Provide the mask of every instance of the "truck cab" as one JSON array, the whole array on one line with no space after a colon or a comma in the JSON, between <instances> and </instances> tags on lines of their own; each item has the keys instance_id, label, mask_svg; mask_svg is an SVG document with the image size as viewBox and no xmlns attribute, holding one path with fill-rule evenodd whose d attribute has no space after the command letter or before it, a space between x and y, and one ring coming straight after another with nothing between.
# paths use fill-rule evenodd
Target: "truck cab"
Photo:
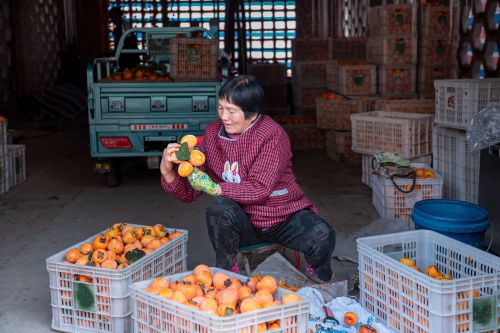
<instances>
[{"instance_id":1,"label":"truck cab","mask_svg":"<svg viewBox=\"0 0 500 333\"><path fill-rule=\"evenodd\" d=\"M217 118L218 100L218 91L228 75L225 59L220 54L218 47L218 40L209 38L210 31L200 28L140 28L127 30L120 39L114 58L99 58L90 63L87 70L88 108L91 156L95 159L95 170L104 174L106 185L117 186L121 183L120 162L123 158L139 157L146 159L151 163L158 164L164 148L171 142L178 142L184 134L203 135L206 126ZM133 68L119 68L118 61L121 55L138 54L141 62ZM124 47L126 38L132 34L139 35L144 40L142 48L128 49Z\"/></svg>"}]
</instances>

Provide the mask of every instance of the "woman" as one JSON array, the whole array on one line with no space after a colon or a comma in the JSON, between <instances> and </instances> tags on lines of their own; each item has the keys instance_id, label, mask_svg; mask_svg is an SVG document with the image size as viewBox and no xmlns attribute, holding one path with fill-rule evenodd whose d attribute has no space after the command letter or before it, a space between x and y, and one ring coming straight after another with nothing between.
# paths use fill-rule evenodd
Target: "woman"
<instances>
[{"instance_id":1,"label":"woman","mask_svg":"<svg viewBox=\"0 0 500 333\"><path fill-rule=\"evenodd\" d=\"M210 239L216 254L216 265L221 268L234 271L238 269L236 258L238 248L264 242L279 243L288 248L303 252L308 263L306 274L315 282L331 281L333 275L330 263L335 243L335 234L331 226L319 216L317 210L306 197L298 185L292 170L290 141L283 128L267 116L262 114L265 103L265 97L261 86L252 76L239 76L225 83L219 93L219 119L206 128L204 139L199 148L206 156L206 163L185 180L176 174L171 154L179 150L180 144L170 143L164 151L160 167L162 175L162 183L164 190L184 202L189 203L194 201L204 192L216 197L206 210L206 220Z\"/></svg>"}]
</instances>

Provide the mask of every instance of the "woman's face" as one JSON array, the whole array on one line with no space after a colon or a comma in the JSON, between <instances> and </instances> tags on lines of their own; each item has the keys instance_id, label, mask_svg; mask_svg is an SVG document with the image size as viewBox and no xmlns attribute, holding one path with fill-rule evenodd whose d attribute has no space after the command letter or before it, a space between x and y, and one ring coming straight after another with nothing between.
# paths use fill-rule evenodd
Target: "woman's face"
<instances>
[{"instance_id":1,"label":"woman's face","mask_svg":"<svg viewBox=\"0 0 500 333\"><path fill-rule=\"evenodd\" d=\"M219 100L218 114L224 125L226 132L233 135L240 134L248 127L257 116L257 113L248 119L244 119L246 118L242 109L226 100Z\"/></svg>"}]
</instances>

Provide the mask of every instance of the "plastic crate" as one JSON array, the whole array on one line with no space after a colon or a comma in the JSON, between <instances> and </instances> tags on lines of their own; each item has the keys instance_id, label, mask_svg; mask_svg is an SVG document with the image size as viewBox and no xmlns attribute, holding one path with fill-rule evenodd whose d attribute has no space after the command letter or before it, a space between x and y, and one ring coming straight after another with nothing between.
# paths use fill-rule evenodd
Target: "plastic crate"
<instances>
[{"instance_id":1,"label":"plastic crate","mask_svg":"<svg viewBox=\"0 0 500 333\"><path fill-rule=\"evenodd\" d=\"M420 56L421 63L427 65L449 65L452 60L452 43L449 35L436 37L435 35L423 37L421 41L421 47L419 48Z\"/></svg>"},{"instance_id":2,"label":"plastic crate","mask_svg":"<svg viewBox=\"0 0 500 333\"><path fill-rule=\"evenodd\" d=\"M47 269L49 273L50 283L52 314L52 328L59 331L70 332L101 332L124 333L131 332L131 321L130 317L132 309L130 301L130 285L135 282L168 274L178 273L186 270L188 231L176 229L183 234L134 263L121 270L115 270L65 263L63 258L67 251L86 242L91 242L97 235L89 238L46 259ZM76 298L74 287L80 290L86 290L90 298L86 304ZM74 275L82 275L92 278L92 283L75 281ZM174 229L168 229L170 233Z\"/></svg>"},{"instance_id":3,"label":"plastic crate","mask_svg":"<svg viewBox=\"0 0 500 333\"><path fill-rule=\"evenodd\" d=\"M326 85L326 71L327 61L296 61L293 63L292 78L294 84L298 84L303 87L308 88L320 88L324 89Z\"/></svg>"},{"instance_id":4,"label":"plastic crate","mask_svg":"<svg viewBox=\"0 0 500 333\"><path fill-rule=\"evenodd\" d=\"M399 33L410 33L415 31L416 13L412 4L399 4L397 5L386 5L371 7L369 8L368 27L368 32L369 36L376 36Z\"/></svg>"},{"instance_id":5,"label":"plastic crate","mask_svg":"<svg viewBox=\"0 0 500 333\"><path fill-rule=\"evenodd\" d=\"M391 35L380 37L372 37L368 39L367 45L368 61L378 64L392 65L397 64L402 64L407 65L416 63L417 49L417 41L415 35L411 34L402 34L400 35Z\"/></svg>"},{"instance_id":6,"label":"plastic crate","mask_svg":"<svg viewBox=\"0 0 500 333\"><path fill-rule=\"evenodd\" d=\"M421 10L422 33L424 36L431 35L449 35L451 29L450 25L452 24L450 17L450 7L422 7Z\"/></svg>"},{"instance_id":7,"label":"plastic crate","mask_svg":"<svg viewBox=\"0 0 500 333\"><path fill-rule=\"evenodd\" d=\"M325 91L325 87L321 87L313 88L305 86L298 84L293 84L293 98L294 106L301 108L315 108L315 102L316 98L322 95Z\"/></svg>"},{"instance_id":8,"label":"plastic crate","mask_svg":"<svg viewBox=\"0 0 500 333\"><path fill-rule=\"evenodd\" d=\"M286 84L287 80L287 69L285 65L280 63L248 63L247 66L247 71L248 75L252 75L262 84Z\"/></svg>"},{"instance_id":9,"label":"plastic crate","mask_svg":"<svg viewBox=\"0 0 500 333\"><path fill-rule=\"evenodd\" d=\"M7 119L1 116L0 117L0 157L6 155L7 153L7 123L8 123Z\"/></svg>"},{"instance_id":10,"label":"plastic crate","mask_svg":"<svg viewBox=\"0 0 500 333\"><path fill-rule=\"evenodd\" d=\"M411 113L430 114L434 115L435 111L435 104L434 100L430 99L377 99L374 103L373 111L400 112L407 113Z\"/></svg>"},{"instance_id":11,"label":"plastic crate","mask_svg":"<svg viewBox=\"0 0 500 333\"><path fill-rule=\"evenodd\" d=\"M480 152L472 152L470 147L466 139L466 132L458 130L439 127L433 128L433 145L434 167L444 178L443 198L467 201L478 204L479 190L480 158Z\"/></svg>"},{"instance_id":12,"label":"plastic crate","mask_svg":"<svg viewBox=\"0 0 500 333\"><path fill-rule=\"evenodd\" d=\"M352 127L352 149L357 152L367 154L372 154L389 150L394 151L406 158L411 158L430 154L432 147L432 131L433 119L432 115L392 112L374 111L365 113L351 115Z\"/></svg>"},{"instance_id":13,"label":"plastic crate","mask_svg":"<svg viewBox=\"0 0 500 333\"><path fill-rule=\"evenodd\" d=\"M187 80L196 81L215 81L219 79L218 74L218 53L219 41L215 39L189 38L172 38L170 41L170 75L174 80L183 81Z\"/></svg>"},{"instance_id":14,"label":"plastic crate","mask_svg":"<svg viewBox=\"0 0 500 333\"><path fill-rule=\"evenodd\" d=\"M352 99L326 99L322 97L318 97L316 100L316 111L317 127L324 129L349 130L351 129L351 122L350 118L351 114L366 112L370 111L376 99L374 98L365 98L359 97Z\"/></svg>"},{"instance_id":15,"label":"plastic crate","mask_svg":"<svg viewBox=\"0 0 500 333\"><path fill-rule=\"evenodd\" d=\"M366 38L332 38L333 59L337 60L354 61L362 61L366 60L367 56L366 51Z\"/></svg>"},{"instance_id":16,"label":"plastic crate","mask_svg":"<svg viewBox=\"0 0 500 333\"><path fill-rule=\"evenodd\" d=\"M299 61L324 61L331 60L332 56L332 39L328 38L296 38L292 40L292 50L293 58L294 62Z\"/></svg>"},{"instance_id":17,"label":"plastic crate","mask_svg":"<svg viewBox=\"0 0 500 333\"><path fill-rule=\"evenodd\" d=\"M326 84L328 89L344 95L374 95L377 91L377 87L376 66L368 64L364 65L356 65L344 64L340 62L332 62L327 64L326 69Z\"/></svg>"},{"instance_id":18,"label":"plastic crate","mask_svg":"<svg viewBox=\"0 0 500 333\"><path fill-rule=\"evenodd\" d=\"M25 149L25 145L7 145L8 154L10 162L10 188L18 185L26 180L26 170Z\"/></svg>"},{"instance_id":19,"label":"plastic crate","mask_svg":"<svg viewBox=\"0 0 500 333\"><path fill-rule=\"evenodd\" d=\"M415 98L416 82L416 69L414 65L384 65L382 66L378 66L378 71L379 93L382 97L399 98Z\"/></svg>"},{"instance_id":20,"label":"plastic crate","mask_svg":"<svg viewBox=\"0 0 500 333\"><path fill-rule=\"evenodd\" d=\"M274 320L280 320L280 332L299 333L306 332L310 308L309 301L305 299L299 302L277 306L255 311L224 317L218 317L159 296L143 290L150 284L151 280L136 283L131 286L131 294L133 305L133 311L134 333L162 332L167 333L226 333L257 332L257 325L262 322L266 322ZM211 268L213 273L220 271L231 277L246 281L248 277L216 268ZM192 270L181 274L166 276L167 280L172 281L180 280L187 275L192 274ZM291 291L282 288L278 288L275 295L280 298Z\"/></svg>"},{"instance_id":21,"label":"plastic crate","mask_svg":"<svg viewBox=\"0 0 500 333\"><path fill-rule=\"evenodd\" d=\"M434 82L436 93L436 123L443 126L460 129L467 129L469 122L473 116L484 108L491 102L500 102L500 79L459 79L455 80L438 80Z\"/></svg>"},{"instance_id":22,"label":"plastic crate","mask_svg":"<svg viewBox=\"0 0 500 333\"><path fill-rule=\"evenodd\" d=\"M354 153L351 149L352 142L351 133L350 131L344 131L330 130L326 132L326 153L328 157L337 162L348 161L356 161L361 159L361 154Z\"/></svg>"},{"instance_id":23,"label":"plastic crate","mask_svg":"<svg viewBox=\"0 0 500 333\"><path fill-rule=\"evenodd\" d=\"M455 67L448 65L424 65L420 67L418 75L418 92L420 96L423 96L433 98L435 97L435 93L434 82L436 80L453 79L455 76ZM435 106L433 105L433 111Z\"/></svg>"},{"instance_id":24,"label":"plastic crate","mask_svg":"<svg viewBox=\"0 0 500 333\"><path fill-rule=\"evenodd\" d=\"M481 332L496 333L499 326L497 321L500 316L500 303L497 298L500 293L500 258L453 239L429 230L419 230L378 236L357 238L357 245L359 260L359 276L361 304L376 317L398 332L443 333L464 333ZM437 280L397 261L402 257L413 258L419 268L424 269L431 265L436 265L442 273L453 276L453 280ZM478 291L479 297L473 298L473 290ZM491 324L489 328L482 324L483 320ZM489 320L484 314L489 314Z\"/></svg>"},{"instance_id":25,"label":"plastic crate","mask_svg":"<svg viewBox=\"0 0 500 333\"><path fill-rule=\"evenodd\" d=\"M10 181L9 177L11 173L10 170L10 165L9 161L8 156L2 155L0 155L0 194L7 193L10 187Z\"/></svg>"},{"instance_id":26,"label":"plastic crate","mask_svg":"<svg viewBox=\"0 0 500 333\"><path fill-rule=\"evenodd\" d=\"M432 179L417 179L415 189L409 193L403 193L394 185L391 179L381 177L374 174L371 180L372 190L372 202L380 216L390 220L407 221L410 217L412 208L417 201L428 199L438 199L442 198L443 178L434 170L436 178ZM404 190L409 190L413 182L413 179L399 178L395 178L394 180L398 187ZM412 167L420 168L431 169L428 165L421 163L411 163Z\"/></svg>"}]
</instances>

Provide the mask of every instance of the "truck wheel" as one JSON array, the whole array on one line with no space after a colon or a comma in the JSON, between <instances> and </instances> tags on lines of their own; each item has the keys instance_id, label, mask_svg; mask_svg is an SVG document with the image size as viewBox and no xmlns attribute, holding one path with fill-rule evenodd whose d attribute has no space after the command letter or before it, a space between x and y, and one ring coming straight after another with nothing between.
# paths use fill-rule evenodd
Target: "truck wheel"
<instances>
[{"instance_id":1,"label":"truck wheel","mask_svg":"<svg viewBox=\"0 0 500 333\"><path fill-rule=\"evenodd\" d=\"M111 165L111 169L110 171L105 173L104 176L105 184L109 187L118 187L121 183L122 178L121 175L121 171L119 163L115 161L113 161Z\"/></svg>"}]
</instances>

